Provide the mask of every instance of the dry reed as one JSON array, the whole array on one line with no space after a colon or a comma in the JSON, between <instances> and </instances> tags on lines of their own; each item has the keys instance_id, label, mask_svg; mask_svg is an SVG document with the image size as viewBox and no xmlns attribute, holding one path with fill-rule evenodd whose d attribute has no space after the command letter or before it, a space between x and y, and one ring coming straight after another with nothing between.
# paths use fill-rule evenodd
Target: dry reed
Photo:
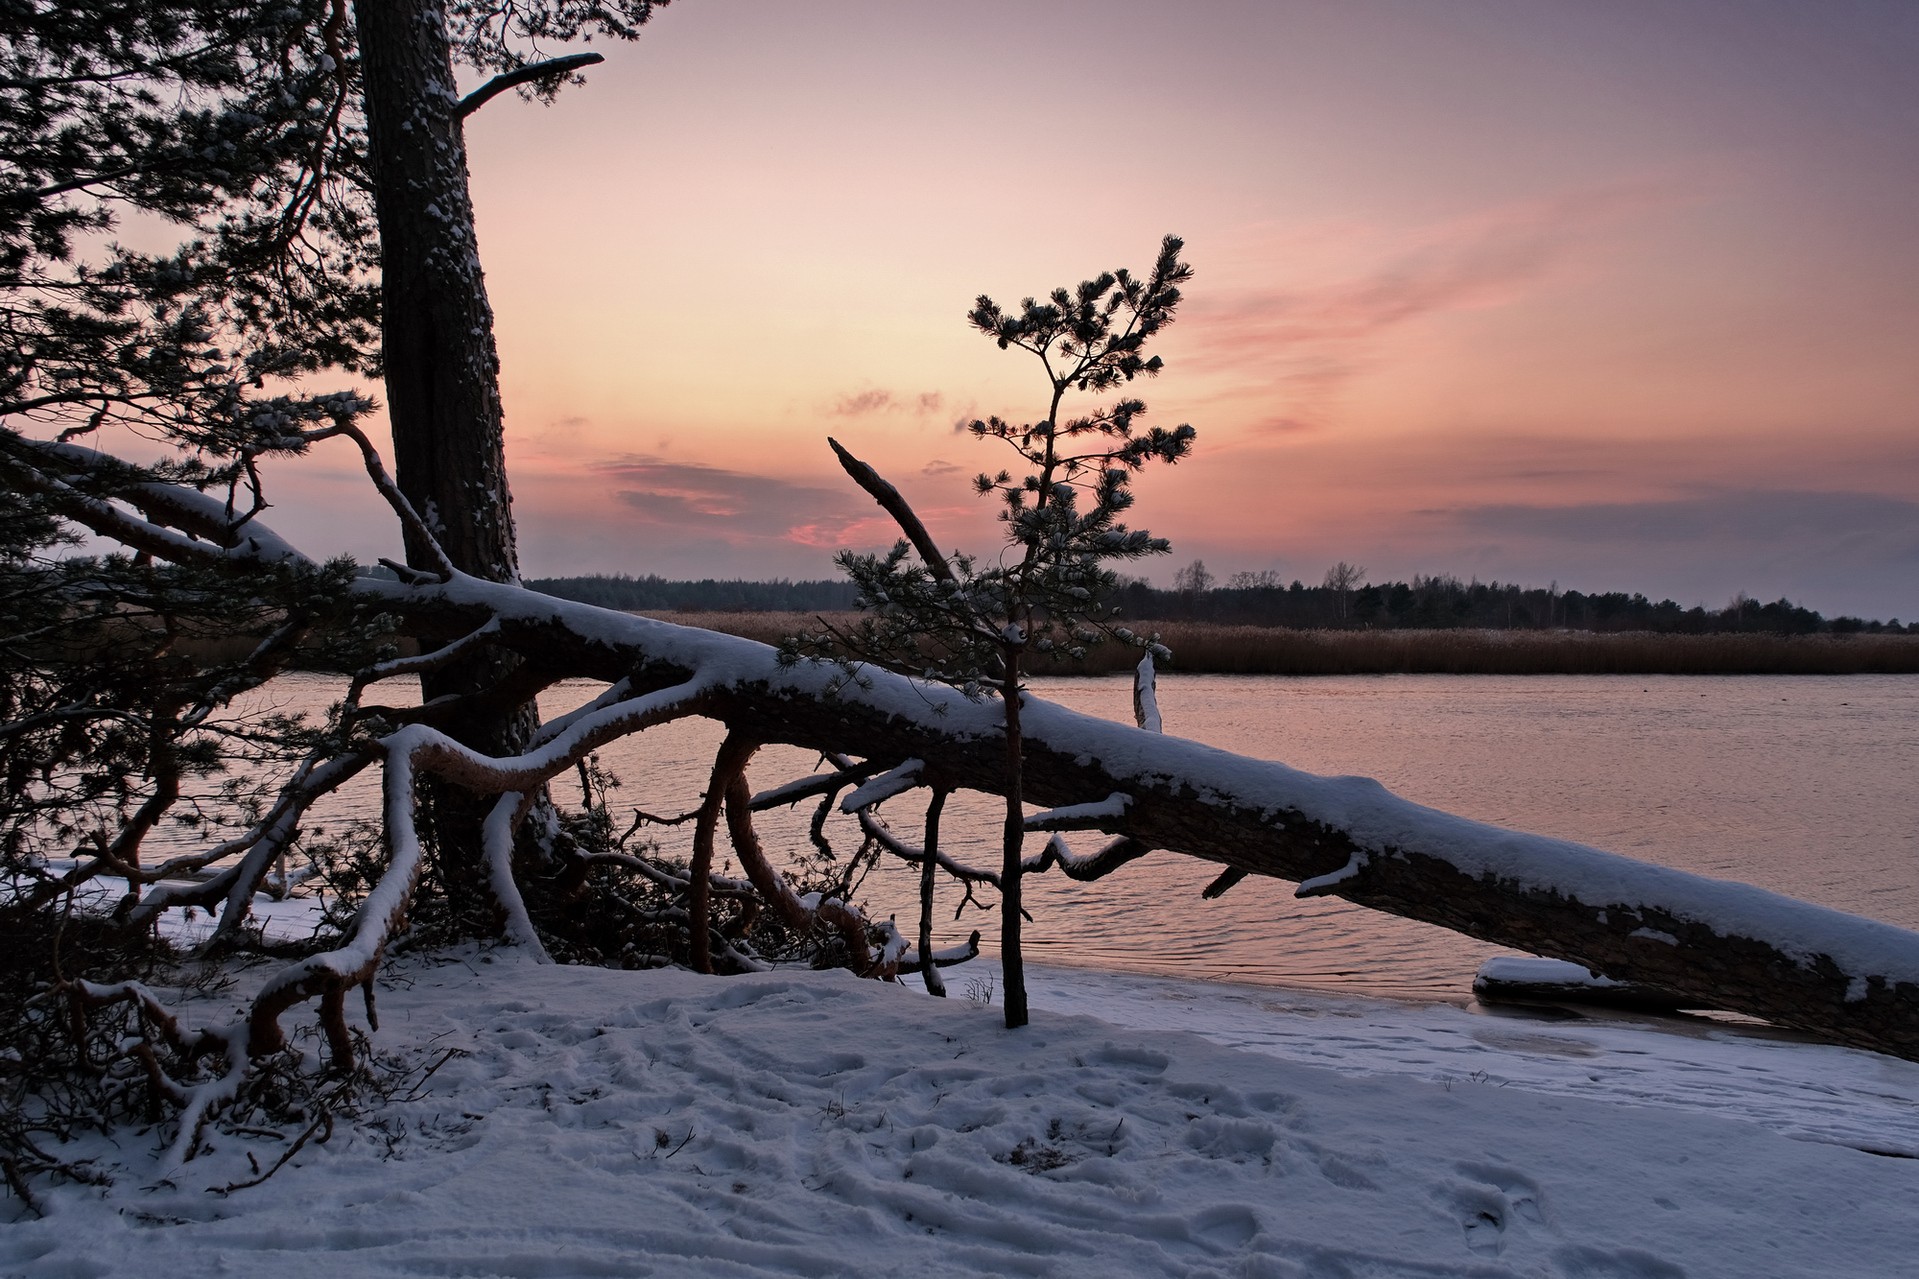
<instances>
[{"instance_id":1,"label":"dry reed","mask_svg":"<svg viewBox=\"0 0 1919 1279\"><path fill-rule=\"evenodd\" d=\"M1130 621L1142 633L1157 631L1175 656L1164 668L1174 672L1297 675L1422 674L1576 675L1919 674L1919 635L1781 635L1742 633L1683 635L1637 632L1474 630L1299 630L1207 623ZM772 643L797 632L818 630L818 615L799 613L659 613L660 618ZM1035 674L1108 674L1132 668L1137 652L1111 642L1093 648L1084 663L1037 664ZM827 615L828 622L845 623L847 615Z\"/></svg>"}]
</instances>

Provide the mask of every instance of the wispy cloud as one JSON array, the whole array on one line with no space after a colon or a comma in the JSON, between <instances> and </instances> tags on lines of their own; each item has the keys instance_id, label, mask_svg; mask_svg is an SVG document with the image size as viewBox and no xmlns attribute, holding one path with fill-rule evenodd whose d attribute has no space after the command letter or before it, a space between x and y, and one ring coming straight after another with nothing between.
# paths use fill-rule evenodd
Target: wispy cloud
<instances>
[{"instance_id":1,"label":"wispy cloud","mask_svg":"<svg viewBox=\"0 0 1919 1279\"><path fill-rule=\"evenodd\" d=\"M835 417L856 417L892 410L897 406L893 392L882 389L868 389L858 392L840 394L831 411Z\"/></svg>"},{"instance_id":2,"label":"wispy cloud","mask_svg":"<svg viewBox=\"0 0 1919 1279\"><path fill-rule=\"evenodd\" d=\"M1629 220L1680 199L1672 184L1645 182L1577 192L1502 206L1411 232L1391 233L1348 227L1330 233L1315 255L1306 244L1288 243L1270 269L1320 278L1306 284L1198 292L1188 307L1183 336L1192 346L1184 365L1242 381L1246 390L1281 407L1266 423L1272 429L1301 432L1322 424L1349 383L1387 359L1387 344L1397 333L1432 317L1507 305L1578 272L1600 251L1608 233ZM1329 269L1314 257L1350 264Z\"/></svg>"},{"instance_id":3,"label":"wispy cloud","mask_svg":"<svg viewBox=\"0 0 1919 1279\"><path fill-rule=\"evenodd\" d=\"M936 390L914 394L900 394L885 388L868 388L859 391L840 393L827 411L834 417L860 417L883 413L908 412L920 417L939 411L944 402L944 395Z\"/></svg>"},{"instance_id":4,"label":"wispy cloud","mask_svg":"<svg viewBox=\"0 0 1919 1279\"><path fill-rule=\"evenodd\" d=\"M861 510L857 494L768 475L688 463L669 462L654 456L639 455L606 460L589 468L611 484L614 498L638 522L721 538L735 543L757 539L774 539L818 546L838 546L862 538L863 529L880 521Z\"/></svg>"}]
</instances>

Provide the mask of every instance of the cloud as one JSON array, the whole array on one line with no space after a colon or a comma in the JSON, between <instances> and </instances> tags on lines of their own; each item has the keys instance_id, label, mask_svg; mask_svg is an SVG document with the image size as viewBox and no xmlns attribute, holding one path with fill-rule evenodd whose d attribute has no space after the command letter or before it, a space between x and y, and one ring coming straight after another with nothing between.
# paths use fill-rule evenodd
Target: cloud
<instances>
[{"instance_id":1,"label":"cloud","mask_svg":"<svg viewBox=\"0 0 1919 1279\"><path fill-rule=\"evenodd\" d=\"M944 403L943 394L937 391L925 392L910 396L903 396L884 388L869 388L864 390L839 394L829 411L833 417L859 417L879 413L909 411L921 417L938 411Z\"/></svg>"},{"instance_id":2,"label":"cloud","mask_svg":"<svg viewBox=\"0 0 1919 1279\"><path fill-rule=\"evenodd\" d=\"M930 461L921 468L921 474L928 476L940 476L959 472L964 468L937 458Z\"/></svg>"},{"instance_id":3,"label":"cloud","mask_svg":"<svg viewBox=\"0 0 1919 1279\"><path fill-rule=\"evenodd\" d=\"M1332 411L1346 386L1388 358L1387 344L1399 331L1435 316L1505 306L1579 270L1593 257L1605 233L1630 217L1675 201L1671 184L1633 183L1502 206L1394 237L1352 228L1306 257L1305 270L1314 270L1313 256L1359 258L1357 266L1306 284L1202 293L1187 305L1182 337L1193 344L1181 362L1202 371L1233 374L1249 383L1247 391L1286 405L1270 422L1282 430L1315 424ZM1302 250L1296 246L1271 271L1296 270Z\"/></svg>"},{"instance_id":4,"label":"cloud","mask_svg":"<svg viewBox=\"0 0 1919 1279\"><path fill-rule=\"evenodd\" d=\"M655 456L631 456L594 463L589 470L610 482L613 497L630 516L643 523L738 543L758 539L774 539L812 545L843 545L874 519L861 511L857 493L811 485L779 477L688 463L669 462Z\"/></svg>"},{"instance_id":5,"label":"cloud","mask_svg":"<svg viewBox=\"0 0 1919 1279\"><path fill-rule=\"evenodd\" d=\"M1270 434L1300 434L1320 430L1320 423L1286 415L1277 415L1251 424L1255 431Z\"/></svg>"},{"instance_id":6,"label":"cloud","mask_svg":"<svg viewBox=\"0 0 1919 1279\"><path fill-rule=\"evenodd\" d=\"M846 393L839 396L831 412L834 416L847 417L863 416L878 412L888 411L896 407L896 401L891 391L880 389L869 389L855 393Z\"/></svg>"},{"instance_id":7,"label":"cloud","mask_svg":"<svg viewBox=\"0 0 1919 1279\"><path fill-rule=\"evenodd\" d=\"M587 416L570 414L549 418L543 425L527 434L525 440L535 457L556 457L577 451L581 438L592 422Z\"/></svg>"}]
</instances>

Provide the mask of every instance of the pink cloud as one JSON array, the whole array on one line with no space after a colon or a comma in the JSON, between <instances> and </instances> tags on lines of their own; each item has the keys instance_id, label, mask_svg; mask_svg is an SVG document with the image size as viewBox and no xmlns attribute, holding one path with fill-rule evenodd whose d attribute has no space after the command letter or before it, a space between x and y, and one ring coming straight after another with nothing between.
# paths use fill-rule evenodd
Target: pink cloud
<instances>
[{"instance_id":1,"label":"pink cloud","mask_svg":"<svg viewBox=\"0 0 1919 1279\"><path fill-rule=\"evenodd\" d=\"M1248 255L1276 263L1268 270L1294 270L1298 258L1359 260L1313 284L1200 292L1188 307L1181 364L1205 373L1233 375L1245 384L1242 392L1284 405L1267 423L1289 431L1320 424L1352 381L1389 359L1389 342L1400 332L1430 318L1509 305L1588 271L1606 253L1619 226L1688 197L1668 182L1643 181L1502 206L1391 238L1350 226L1300 245L1297 233L1282 231L1278 254L1255 247Z\"/></svg>"},{"instance_id":2,"label":"pink cloud","mask_svg":"<svg viewBox=\"0 0 1919 1279\"><path fill-rule=\"evenodd\" d=\"M943 393L934 391L905 396L883 388L869 388L856 392L841 393L829 411L835 417L859 417L879 413L909 411L919 417L939 411L944 402Z\"/></svg>"}]
</instances>

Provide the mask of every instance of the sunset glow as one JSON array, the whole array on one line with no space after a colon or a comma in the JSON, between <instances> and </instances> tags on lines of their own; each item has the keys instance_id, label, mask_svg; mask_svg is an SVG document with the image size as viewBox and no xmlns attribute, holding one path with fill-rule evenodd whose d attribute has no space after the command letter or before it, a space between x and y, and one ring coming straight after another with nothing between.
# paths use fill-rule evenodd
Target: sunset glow
<instances>
[{"instance_id":1,"label":"sunset glow","mask_svg":"<svg viewBox=\"0 0 1919 1279\"><path fill-rule=\"evenodd\" d=\"M1142 480L1138 522L1175 543L1155 578L1198 556L1217 573L1270 569L1314 583L1335 558L1364 564L1375 579L1430 573L1643 592L1718 605L1736 591L1883 618L1919 614L1919 36L1919 6L1890 2L1280 2L886 4L871 0L680 0L549 110L502 97L469 122L479 228L498 325L523 564L530 575L829 576L834 548L890 543L892 528L832 465L829 432L899 483L948 545L991 548L990 508L968 494L967 476L1009 462L953 428L975 415L1043 412L1037 369L969 331L962 316L981 291L1005 303L1121 265L1146 266L1162 233L1182 234L1198 276L1161 348L1167 372L1139 389L1159 423L1199 428L1194 458ZM299 539L366 556L392 553L344 455L282 485L283 521Z\"/></svg>"}]
</instances>

